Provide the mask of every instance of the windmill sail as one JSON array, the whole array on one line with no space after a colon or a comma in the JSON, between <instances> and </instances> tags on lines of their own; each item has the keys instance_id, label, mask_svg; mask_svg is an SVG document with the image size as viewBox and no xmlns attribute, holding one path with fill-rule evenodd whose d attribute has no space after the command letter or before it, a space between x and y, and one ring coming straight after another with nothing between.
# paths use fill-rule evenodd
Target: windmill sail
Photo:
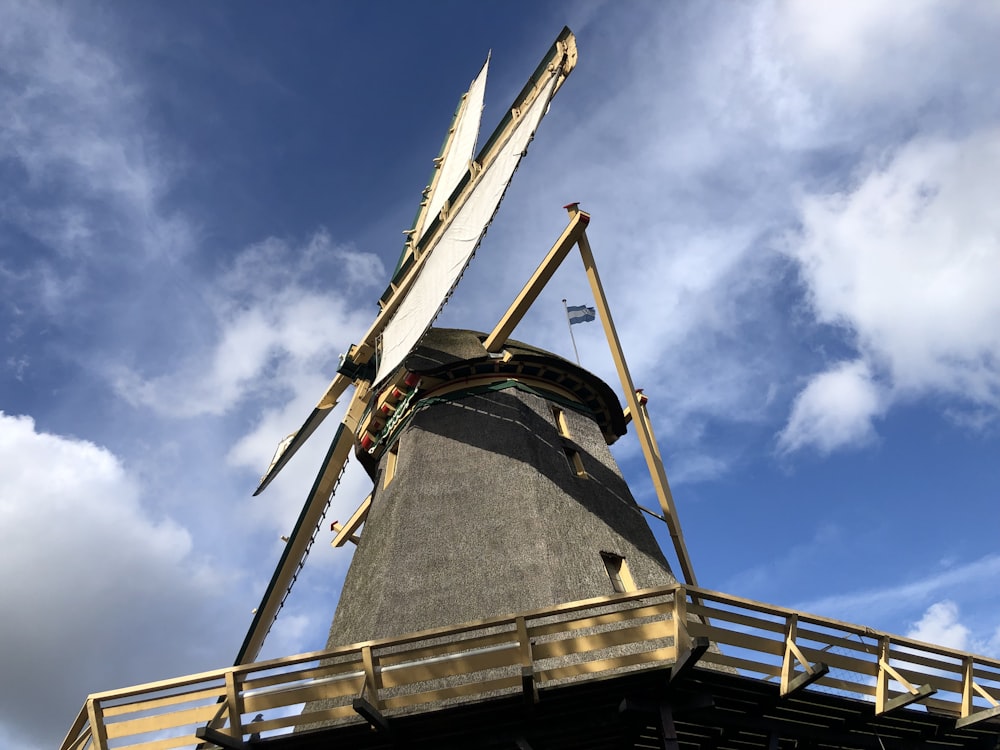
<instances>
[{"instance_id":1,"label":"windmill sail","mask_svg":"<svg viewBox=\"0 0 1000 750\"><path fill-rule=\"evenodd\" d=\"M557 77L551 77L526 110L492 162L481 172L469 197L456 211L433 248L419 276L382 332L380 356L375 380L379 383L401 365L404 359L432 324L469 263L500 203L514 173L548 107L557 82Z\"/></svg>"},{"instance_id":2,"label":"windmill sail","mask_svg":"<svg viewBox=\"0 0 1000 750\"><path fill-rule=\"evenodd\" d=\"M551 99L575 67L577 58L575 38L569 28L564 28L515 100L508 113L471 164L456 156L473 148L465 134L459 138L463 145L452 148L457 133L451 132L445 151L449 165L464 171L449 195L438 170L433 193L443 195L446 200L436 216L422 209L413 228L422 236L407 243L388 287L379 300L381 310L351 357L351 365L366 365L389 322L399 317L388 340L399 342L401 332L415 326L407 337L416 343L432 322L466 266L494 212L516 167ZM356 376L339 370L315 408L290 441L283 441L254 494L259 494L281 470L329 413ZM462 242L464 259L451 253L449 263L457 263L456 267L437 274L438 280L429 294L430 282L422 282L421 303L410 299L410 293L420 280L425 266L446 234L450 236L449 244L462 237L472 238ZM459 114L479 117L486 65L464 98ZM475 198L478 228L474 228L465 207L481 189L483 195ZM470 133L479 129L463 116L463 122L453 124L453 131L460 129ZM392 346L398 365L408 350ZM462 216L464 235L459 235L456 220ZM387 373L393 368L379 368L380 373ZM405 305L403 316L396 314Z\"/></svg>"},{"instance_id":3,"label":"windmill sail","mask_svg":"<svg viewBox=\"0 0 1000 750\"><path fill-rule=\"evenodd\" d=\"M420 218L421 226L416 227L419 233L414 239L418 242L423 238L432 219L439 214L442 208L468 170L470 161L474 158L483 107L486 80L489 63L489 57L465 96L461 110L456 119L451 137L448 142L430 194L426 211Z\"/></svg>"}]
</instances>

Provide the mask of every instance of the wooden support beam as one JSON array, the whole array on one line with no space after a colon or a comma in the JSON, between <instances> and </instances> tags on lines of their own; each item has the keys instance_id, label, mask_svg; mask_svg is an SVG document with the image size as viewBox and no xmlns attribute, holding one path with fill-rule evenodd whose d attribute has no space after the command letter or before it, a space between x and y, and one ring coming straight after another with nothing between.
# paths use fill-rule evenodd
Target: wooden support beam
<instances>
[{"instance_id":1,"label":"wooden support beam","mask_svg":"<svg viewBox=\"0 0 1000 750\"><path fill-rule=\"evenodd\" d=\"M348 540L356 544L361 540L354 534L359 527L363 524L367 517L372 501L372 496L370 493L353 513L346 523L342 525L337 522L333 524L334 530L338 532L330 544L334 547L342 547Z\"/></svg>"},{"instance_id":2,"label":"wooden support beam","mask_svg":"<svg viewBox=\"0 0 1000 750\"><path fill-rule=\"evenodd\" d=\"M343 532L345 527L337 521L331 522L331 531L332 531L339 535ZM360 543L360 537L353 534L348 534L345 539L356 546ZM332 541L330 545L336 547L343 546L344 541L342 539L340 544L334 544ZM336 536L334 541L337 541Z\"/></svg>"},{"instance_id":3,"label":"wooden support beam","mask_svg":"<svg viewBox=\"0 0 1000 750\"><path fill-rule=\"evenodd\" d=\"M538 688L534 672L534 666L531 643L524 616L518 616L515 621L518 635L522 688L526 700L531 706L539 702Z\"/></svg>"},{"instance_id":4,"label":"wooden support beam","mask_svg":"<svg viewBox=\"0 0 1000 750\"><path fill-rule=\"evenodd\" d=\"M811 664L796 643L797 634L798 614L792 614L787 620L785 638L785 648L781 674L780 693L781 697L786 697L805 688L825 675L830 671L828 665L821 663ZM795 668L796 660L804 667L805 671L796 675Z\"/></svg>"},{"instance_id":5,"label":"wooden support beam","mask_svg":"<svg viewBox=\"0 0 1000 750\"><path fill-rule=\"evenodd\" d=\"M888 636L884 636L880 639L879 648L878 671L876 686L876 717L929 697L935 694L937 690L928 684L917 687L904 678L890 663L890 641ZM889 698L889 682L890 678L900 683L907 692L897 696Z\"/></svg>"},{"instance_id":6,"label":"wooden support beam","mask_svg":"<svg viewBox=\"0 0 1000 750\"><path fill-rule=\"evenodd\" d=\"M355 697L352 702L352 706L353 710L364 718L373 729L384 734L388 734L391 730L388 720L386 718L377 707L363 697Z\"/></svg>"},{"instance_id":7,"label":"wooden support beam","mask_svg":"<svg viewBox=\"0 0 1000 750\"><path fill-rule=\"evenodd\" d=\"M88 706L86 702L65 737L60 747L60 750L76 750L81 744L81 740L89 741L90 735L90 730L86 727L88 720Z\"/></svg>"},{"instance_id":8,"label":"wooden support beam","mask_svg":"<svg viewBox=\"0 0 1000 750\"><path fill-rule=\"evenodd\" d=\"M676 660L670 671L669 683L676 683L683 679L697 663L708 649L710 644L709 639L704 636L699 636L692 639L689 645L683 649L678 649Z\"/></svg>"},{"instance_id":9,"label":"wooden support beam","mask_svg":"<svg viewBox=\"0 0 1000 750\"><path fill-rule=\"evenodd\" d=\"M108 750L108 737L107 728L104 722L103 710L100 704L93 697L87 700L87 711L93 745L96 750Z\"/></svg>"},{"instance_id":10,"label":"wooden support beam","mask_svg":"<svg viewBox=\"0 0 1000 750\"><path fill-rule=\"evenodd\" d=\"M639 440L673 544L685 582L696 587L697 581L681 529L671 490L655 439L645 419L636 417L643 412L628 368L586 232L582 231L577 243L599 314L621 382L627 405L637 429ZM573 207L572 212L584 213Z\"/></svg>"},{"instance_id":11,"label":"wooden support beam","mask_svg":"<svg viewBox=\"0 0 1000 750\"><path fill-rule=\"evenodd\" d=\"M1000 706L996 706L989 709L985 709L971 713L956 720L956 729L960 729L984 721L1000 717Z\"/></svg>"},{"instance_id":12,"label":"wooden support beam","mask_svg":"<svg viewBox=\"0 0 1000 750\"><path fill-rule=\"evenodd\" d=\"M382 709L382 704L380 693L382 683L380 671L375 662L371 646L367 645L362 647L362 659L364 667L365 677L360 696L362 699L367 691L372 697L371 702L376 709Z\"/></svg>"},{"instance_id":13,"label":"wooden support beam","mask_svg":"<svg viewBox=\"0 0 1000 750\"><path fill-rule=\"evenodd\" d=\"M229 719L230 729L230 733L233 737L241 738L243 734L242 715L244 709L242 692L238 683L236 674L232 670L226 673L226 706Z\"/></svg>"},{"instance_id":14,"label":"wooden support beam","mask_svg":"<svg viewBox=\"0 0 1000 750\"><path fill-rule=\"evenodd\" d=\"M962 719L972 714L973 710L974 662L972 656L967 656L963 661L963 670L962 675L963 687L962 692L961 715Z\"/></svg>"},{"instance_id":15,"label":"wooden support beam","mask_svg":"<svg viewBox=\"0 0 1000 750\"><path fill-rule=\"evenodd\" d=\"M652 446L656 453L658 458L662 459L659 452L658 442L655 437L652 422L649 416L647 406L648 398L637 391L637 393L641 415L651 438Z\"/></svg>"},{"instance_id":16,"label":"wooden support beam","mask_svg":"<svg viewBox=\"0 0 1000 750\"><path fill-rule=\"evenodd\" d=\"M956 728L961 728L1000 716L1000 703L987 691L974 680L974 669L975 663L973 655L968 655L963 659L962 678L962 694L960 716L956 722ZM987 700L991 704L992 708L976 711L973 701L976 693Z\"/></svg>"},{"instance_id":17,"label":"wooden support beam","mask_svg":"<svg viewBox=\"0 0 1000 750\"><path fill-rule=\"evenodd\" d=\"M500 351L515 328L579 238L589 221L590 216L582 212L578 212L572 216L568 225L496 326L482 344L488 352L495 353Z\"/></svg>"},{"instance_id":18,"label":"wooden support beam","mask_svg":"<svg viewBox=\"0 0 1000 750\"><path fill-rule=\"evenodd\" d=\"M195 732L195 737L204 742L210 743L226 750L245 750L246 746L241 738L235 738L214 728L207 726L197 728Z\"/></svg>"},{"instance_id":19,"label":"wooden support beam","mask_svg":"<svg viewBox=\"0 0 1000 750\"><path fill-rule=\"evenodd\" d=\"M683 586L678 586L673 593L673 609L672 616L674 628L674 644L679 655L680 651L690 649L691 639L687 625L687 589Z\"/></svg>"},{"instance_id":20,"label":"wooden support beam","mask_svg":"<svg viewBox=\"0 0 1000 750\"><path fill-rule=\"evenodd\" d=\"M829 670L829 666L824 663L816 663L813 667L813 671L800 673L789 681L782 689L781 696L788 697L802 690L828 674Z\"/></svg>"},{"instance_id":21,"label":"wooden support beam","mask_svg":"<svg viewBox=\"0 0 1000 750\"><path fill-rule=\"evenodd\" d=\"M688 627L687 592L686 587L678 586L675 590L673 596L673 611L672 616L674 627L675 660L668 679L668 683L676 683L683 679L697 663L709 647L709 638L701 636L692 639Z\"/></svg>"},{"instance_id":22,"label":"wooden support beam","mask_svg":"<svg viewBox=\"0 0 1000 750\"><path fill-rule=\"evenodd\" d=\"M876 712L876 715L881 715L922 700L935 694L938 691L927 683L915 689L915 692L910 692L904 693L886 701L882 710Z\"/></svg>"},{"instance_id":23,"label":"wooden support beam","mask_svg":"<svg viewBox=\"0 0 1000 750\"><path fill-rule=\"evenodd\" d=\"M680 750L676 727L673 718L673 712L670 703L665 700L661 700L659 707L659 720L662 746L663 750Z\"/></svg>"}]
</instances>

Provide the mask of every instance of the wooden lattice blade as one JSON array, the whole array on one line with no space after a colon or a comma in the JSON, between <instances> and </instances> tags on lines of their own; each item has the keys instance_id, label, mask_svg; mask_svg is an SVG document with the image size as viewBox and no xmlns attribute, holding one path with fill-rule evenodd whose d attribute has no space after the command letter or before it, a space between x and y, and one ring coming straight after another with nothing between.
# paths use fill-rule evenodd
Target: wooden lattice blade
<instances>
[{"instance_id":1,"label":"wooden lattice blade","mask_svg":"<svg viewBox=\"0 0 1000 750\"><path fill-rule=\"evenodd\" d=\"M281 557L258 607L237 657L235 664L245 664L255 660L272 625L308 553L320 523L354 444L353 432L342 423L338 429L286 544Z\"/></svg>"}]
</instances>

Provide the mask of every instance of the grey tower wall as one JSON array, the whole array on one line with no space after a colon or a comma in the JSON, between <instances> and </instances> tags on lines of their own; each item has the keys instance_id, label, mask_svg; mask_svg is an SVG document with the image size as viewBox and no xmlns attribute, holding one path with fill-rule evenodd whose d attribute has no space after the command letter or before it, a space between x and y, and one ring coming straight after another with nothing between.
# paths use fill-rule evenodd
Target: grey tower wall
<instances>
[{"instance_id":1,"label":"grey tower wall","mask_svg":"<svg viewBox=\"0 0 1000 750\"><path fill-rule=\"evenodd\" d=\"M398 435L395 476L383 487L387 456L378 464L372 503L330 630L328 647L392 636L615 593L600 552L623 556L639 589L676 582L663 555L613 459L598 423L586 414L562 407L569 427L569 439L560 434L549 399L514 387L421 406ZM564 449L577 450L589 477L579 478Z\"/></svg>"}]
</instances>

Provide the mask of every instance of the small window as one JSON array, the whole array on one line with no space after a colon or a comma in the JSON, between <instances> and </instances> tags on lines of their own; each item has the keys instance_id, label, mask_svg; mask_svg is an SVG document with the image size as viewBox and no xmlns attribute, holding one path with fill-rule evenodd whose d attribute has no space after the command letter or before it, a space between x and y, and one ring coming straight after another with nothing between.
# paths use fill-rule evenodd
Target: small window
<instances>
[{"instance_id":1,"label":"small window","mask_svg":"<svg viewBox=\"0 0 1000 750\"><path fill-rule=\"evenodd\" d=\"M550 404L551 411L555 420L559 434L564 437L570 437L570 434L564 411L559 407Z\"/></svg>"},{"instance_id":2,"label":"small window","mask_svg":"<svg viewBox=\"0 0 1000 750\"><path fill-rule=\"evenodd\" d=\"M383 488L387 487L393 479L395 474L398 450L398 442L387 451L386 460L383 478Z\"/></svg>"},{"instance_id":3,"label":"small window","mask_svg":"<svg viewBox=\"0 0 1000 750\"><path fill-rule=\"evenodd\" d=\"M583 478L588 478L588 475L584 467L582 460L578 451L568 447L564 447L564 451L568 461L578 477Z\"/></svg>"},{"instance_id":4,"label":"small window","mask_svg":"<svg viewBox=\"0 0 1000 750\"><path fill-rule=\"evenodd\" d=\"M625 558L615 554L607 552L601 552L605 567L611 581L612 586L615 592L620 593L624 593L636 590L636 586L630 572Z\"/></svg>"}]
</instances>

